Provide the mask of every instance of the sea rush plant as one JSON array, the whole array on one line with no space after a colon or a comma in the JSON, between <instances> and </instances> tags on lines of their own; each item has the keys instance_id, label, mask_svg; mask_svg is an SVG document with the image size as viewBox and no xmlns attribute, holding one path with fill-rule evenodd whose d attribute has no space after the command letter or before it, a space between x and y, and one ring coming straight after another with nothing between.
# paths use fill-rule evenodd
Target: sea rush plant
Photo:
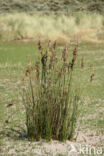
<instances>
[{"instance_id":1,"label":"sea rush plant","mask_svg":"<svg viewBox=\"0 0 104 156\"><path fill-rule=\"evenodd\" d=\"M45 50L42 46L40 40L38 43L38 48L40 52L40 58L36 61L35 66L29 66L25 73L26 75L26 81L25 87L23 91L23 101L25 106L26 112L26 120L27 132L28 138L38 140L42 138L47 140L54 139L60 140L62 141L64 140L73 138L73 134L75 127L76 120L77 118L79 105L78 104L79 98L78 94L72 86L74 68L77 57L78 49L78 44L73 51L73 56L71 61L69 61L69 53L68 48L65 47L61 55L61 57L57 55L58 53L57 44L55 41L52 45L49 40L47 50Z\"/></svg>"}]
</instances>

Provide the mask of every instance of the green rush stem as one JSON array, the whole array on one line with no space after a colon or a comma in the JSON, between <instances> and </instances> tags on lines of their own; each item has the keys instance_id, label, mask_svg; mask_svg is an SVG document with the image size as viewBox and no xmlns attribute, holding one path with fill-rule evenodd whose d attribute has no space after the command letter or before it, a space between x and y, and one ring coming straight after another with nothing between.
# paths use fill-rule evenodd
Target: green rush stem
<instances>
[{"instance_id":1,"label":"green rush stem","mask_svg":"<svg viewBox=\"0 0 104 156\"><path fill-rule=\"evenodd\" d=\"M33 86L32 87L31 77L30 80L30 84L32 97L33 107L33 112L35 107L34 97Z\"/></svg>"}]
</instances>

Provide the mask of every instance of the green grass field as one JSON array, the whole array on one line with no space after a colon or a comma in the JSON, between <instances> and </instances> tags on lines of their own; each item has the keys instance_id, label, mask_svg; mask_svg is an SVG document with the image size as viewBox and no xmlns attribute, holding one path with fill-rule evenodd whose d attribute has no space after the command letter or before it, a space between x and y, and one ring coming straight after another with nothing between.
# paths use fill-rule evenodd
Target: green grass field
<instances>
[{"instance_id":1,"label":"green grass field","mask_svg":"<svg viewBox=\"0 0 104 156\"><path fill-rule=\"evenodd\" d=\"M32 64L34 64L39 52L35 42L1 42L0 45L0 155L10 156L13 155L30 155L30 156L34 155L38 156L39 155L49 156L54 155L54 151L49 147L52 143L48 143L41 141L36 143L32 142L29 142L25 136L26 135L25 116L25 112L24 107L22 104L20 89L22 84L22 81L27 64L29 58ZM84 68L81 72L76 68L77 77L75 77L75 84L77 84L81 78L81 90L82 102L81 111L79 119L77 123L76 131L78 132L76 142L73 140L75 144L80 143L83 144L92 145L95 147L104 147L104 44L93 44L80 44L79 49L78 64L80 65L81 58L84 57ZM56 143L61 146L61 145L65 146L66 152L61 153L64 156L68 156L68 146L64 143ZM90 81L90 77L93 73L95 74L94 79L91 83ZM74 45L69 46L69 51L71 54L72 48L73 50ZM61 152L57 151L57 156L59 156ZM62 47L59 47L59 54L60 52ZM51 149L48 151L46 145ZM103 150L103 156L104 154L104 148Z\"/></svg>"}]
</instances>

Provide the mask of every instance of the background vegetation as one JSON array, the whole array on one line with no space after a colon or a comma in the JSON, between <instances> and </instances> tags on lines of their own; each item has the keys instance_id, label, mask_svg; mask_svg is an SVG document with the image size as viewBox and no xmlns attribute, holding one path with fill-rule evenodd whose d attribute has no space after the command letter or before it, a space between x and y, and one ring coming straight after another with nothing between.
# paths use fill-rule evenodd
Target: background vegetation
<instances>
[{"instance_id":1,"label":"background vegetation","mask_svg":"<svg viewBox=\"0 0 104 156\"><path fill-rule=\"evenodd\" d=\"M6 1L0 0L0 40L33 40L37 40L40 38L45 40L49 39L53 40L57 40L60 42L70 42L70 40L76 40L85 41L90 42L88 41L97 42L103 42L104 38L104 1L102 0L91 0L93 1L88 0L84 1L85 0L53 0L55 1L49 0L4 0Z\"/></svg>"},{"instance_id":2,"label":"background vegetation","mask_svg":"<svg viewBox=\"0 0 104 156\"><path fill-rule=\"evenodd\" d=\"M104 1L102 0L4 0L0 0L0 13L7 12L25 12L30 13L41 12L47 14L73 14L74 12L83 11L87 11L96 12L102 14L104 14Z\"/></svg>"},{"instance_id":3,"label":"background vegetation","mask_svg":"<svg viewBox=\"0 0 104 156\"><path fill-rule=\"evenodd\" d=\"M99 14L83 13L78 13L74 15L67 16L63 15L62 16L48 15L38 15L40 14L31 15L24 13L15 13L9 14L11 13L7 14L4 14L0 15L0 39L3 40L37 40L40 38L44 40L50 39L51 40L59 40L57 41L63 43L69 42L75 40L83 41L87 41L102 42L104 39L104 18L103 16Z\"/></svg>"}]
</instances>

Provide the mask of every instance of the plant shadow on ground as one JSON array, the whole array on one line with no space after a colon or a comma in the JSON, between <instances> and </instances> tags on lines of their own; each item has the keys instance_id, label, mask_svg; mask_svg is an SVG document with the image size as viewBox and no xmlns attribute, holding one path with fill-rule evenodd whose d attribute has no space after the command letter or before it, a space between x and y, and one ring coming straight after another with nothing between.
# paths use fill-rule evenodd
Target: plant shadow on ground
<instances>
[{"instance_id":1,"label":"plant shadow on ground","mask_svg":"<svg viewBox=\"0 0 104 156\"><path fill-rule=\"evenodd\" d=\"M0 136L4 137L2 138L6 137L10 138L14 140L24 140L28 138L27 135L27 133L25 129L19 126L18 126L14 128L4 128L3 131L0 132Z\"/></svg>"}]
</instances>

